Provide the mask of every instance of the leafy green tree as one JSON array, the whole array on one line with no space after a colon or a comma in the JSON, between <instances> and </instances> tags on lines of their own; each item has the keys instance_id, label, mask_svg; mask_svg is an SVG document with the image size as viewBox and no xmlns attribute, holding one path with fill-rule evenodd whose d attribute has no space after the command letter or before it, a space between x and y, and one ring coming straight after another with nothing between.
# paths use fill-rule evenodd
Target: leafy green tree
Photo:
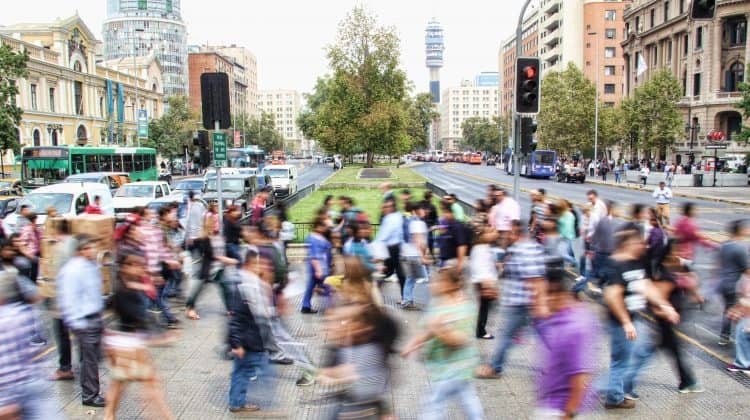
<instances>
[{"instance_id":1,"label":"leafy green tree","mask_svg":"<svg viewBox=\"0 0 750 420\"><path fill-rule=\"evenodd\" d=\"M739 86L739 90L741 94L741 98L739 102L735 104L735 107L741 110L744 120L750 119L750 83L741 83ZM750 127L743 123L740 132L736 137L737 142L741 141L747 144L750 139ZM746 164L750 164L750 161L746 159Z\"/></svg>"},{"instance_id":2,"label":"leafy green tree","mask_svg":"<svg viewBox=\"0 0 750 420\"><path fill-rule=\"evenodd\" d=\"M677 107L677 103L682 95L682 90L679 82L668 69L659 71L649 80L635 90L631 101L624 107L626 111L625 120L629 122L628 131L637 135L637 144L639 148L651 151L656 150L662 153L666 153L667 149L671 148L679 137L683 134L683 123L681 115Z\"/></svg>"},{"instance_id":3,"label":"leafy green tree","mask_svg":"<svg viewBox=\"0 0 750 420\"><path fill-rule=\"evenodd\" d=\"M502 133L499 119L489 119L478 117L473 117L465 120L462 124L462 131L463 137L462 146L467 149L481 152L500 153L502 145Z\"/></svg>"},{"instance_id":4,"label":"leafy green tree","mask_svg":"<svg viewBox=\"0 0 750 420\"><path fill-rule=\"evenodd\" d=\"M284 137L276 130L275 121L273 114L263 111L259 117L250 118L246 115L235 116L235 128L244 130L245 143L255 145L268 152L276 150L284 150Z\"/></svg>"},{"instance_id":5,"label":"leafy green tree","mask_svg":"<svg viewBox=\"0 0 750 420\"><path fill-rule=\"evenodd\" d=\"M19 91L15 81L20 78L26 77L27 73L26 67L28 59L28 51L14 52L9 45L0 45L0 171L4 173L4 165L2 162L2 156L8 150L12 150L17 154L20 150L20 144L18 140L17 127L20 123L22 117L23 111L15 102L15 98Z\"/></svg>"},{"instance_id":6,"label":"leafy green tree","mask_svg":"<svg viewBox=\"0 0 750 420\"><path fill-rule=\"evenodd\" d=\"M595 85L585 77L582 71L570 62L567 68L560 72L550 72L544 77L541 87L541 98L540 111L538 117L538 135L540 148L556 150L560 153L569 155L575 151L584 149L593 144L596 90Z\"/></svg>"},{"instance_id":7,"label":"leafy green tree","mask_svg":"<svg viewBox=\"0 0 750 420\"><path fill-rule=\"evenodd\" d=\"M318 80L314 92L308 96L309 108L299 118L300 125L307 136L316 139L325 151L348 155L365 152L367 166L372 166L374 154L394 155L410 149L413 140L421 141L420 122L410 122L410 115L420 115L420 112L409 112L409 99L405 72L399 68L400 52L399 40L393 27L379 26L375 16L361 7L355 7L339 25L337 40L326 48L331 74Z\"/></svg>"},{"instance_id":8,"label":"leafy green tree","mask_svg":"<svg viewBox=\"0 0 750 420\"><path fill-rule=\"evenodd\" d=\"M152 119L149 123L149 138L142 140L141 144L146 147L154 147L160 155L165 158L172 159L178 156L183 156L186 147L192 152L193 147L192 142L193 134L197 126L197 120L198 116L190 110L188 99L186 96L171 96L167 98L168 110L159 118Z\"/></svg>"},{"instance_id":9,"label":"leafy green tree","mask_svg":"<svg viewBox=\"0 0 750 420\"><path fill-rule=\"evenodd\" d=\"M429 93L420 93L413 97L408 99L408 105L407 109L408 119L407 133L410 140L407 152L414 148L425 149L429 146L429 129L432 121L439 117L439 113L436 110Z\"/></svg>"},{"instance_id":10,"label":"leafy green tree","mask_svg":"<svg viewBox=\"0 0 750 420\"><path fill-rule=\"evenodd\" d=\"M598 135L598 145L600 150L603 151L611 147L618 145L622 145L624 140L627 138L628 131L622 106L604 106L600 104L599 112Z\"/></svg>"}]
</instances>

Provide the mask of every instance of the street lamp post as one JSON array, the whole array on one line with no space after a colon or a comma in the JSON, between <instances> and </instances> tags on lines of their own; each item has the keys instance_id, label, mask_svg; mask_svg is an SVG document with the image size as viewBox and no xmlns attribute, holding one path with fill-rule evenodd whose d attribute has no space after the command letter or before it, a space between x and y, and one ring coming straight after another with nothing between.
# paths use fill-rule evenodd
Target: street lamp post
<instances>
[{"instance_id":1,"label":"street lamp post","mask_svg":"<svg viewBox=\"0 0 750 420\"><path fill-rule=\"evenodd\" d=\"M693 119L688 121L685 125L685 131L689 136L689 158L688 173L691 173L692 169L692 165L694 162L694 154L693 150L695 141L698 133L700 129L700 125L696 117Z\"/></svg>"},{"instance_id":2,"label":"street lamp post","mask_svg":"<svg viewBox=\"0 0 750 420\"><path fill-rule=\"evenodd\" d=\"M144 29L140 28L134 28L133 45L133 72L135 92L135 104L133 108L134 110L134 118L137 127L139 116L139 112L140 108L138 86L137 63L137 48L138 34L144 32ZM140 147L140 139L136 129L136 136L138 144L138 147Z\"/></svg>"},{"instance_id":3,"label":"street lamp post","mask_svg":"<svg viewBox=\"0 0 750 420\"><path fill-rule=\"evenodd\" d=\"M600 71L599 64L599 41L598 36L595 40L595 75L596 73L595 82L595 122L594 145L594 161L595 167L598 156L598 125L599 103L598 99L599 93L599 83L600 85L599 76ZM588 35L591 36L596 36L598 32L589 32Z\"/></svg>"}]
</instances>

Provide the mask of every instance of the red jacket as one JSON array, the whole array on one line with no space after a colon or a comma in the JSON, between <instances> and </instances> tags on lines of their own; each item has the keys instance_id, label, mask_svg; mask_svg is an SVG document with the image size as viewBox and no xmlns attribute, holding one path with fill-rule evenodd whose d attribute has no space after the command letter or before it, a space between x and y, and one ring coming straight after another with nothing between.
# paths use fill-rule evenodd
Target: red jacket
<instances>
[{"instance_id":1,"label":"red jacket","mask_svg":"<svg viewBox=\"0 0 750 420\"><path fill-rule=\"evenodd\" d=\"M94 204L89 204L85 209L85 214L97 214L102 215L103 213L100 207Z\"/></svg>"}]
</instances>

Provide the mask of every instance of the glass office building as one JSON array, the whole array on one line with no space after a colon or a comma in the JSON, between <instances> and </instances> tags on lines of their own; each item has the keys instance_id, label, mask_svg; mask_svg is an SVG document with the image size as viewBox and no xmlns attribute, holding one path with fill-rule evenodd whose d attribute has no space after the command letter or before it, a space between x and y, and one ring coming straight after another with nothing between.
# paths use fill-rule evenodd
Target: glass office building
<instances>
[{"instance_id":1,"label":"glass office building","mask_svg":"<svg viewBox=\"0 0 750 420\"><path fill-rule=\"evenodd\" d=\"M187 95L188 77L187 42L186 26L182 20L180 6L181 0L107 0L107 18L103 25L104 59L109 60L149 55L153 52L159 60L163 71L163 88L165 95Z\"/></svg>"}]
</instances>

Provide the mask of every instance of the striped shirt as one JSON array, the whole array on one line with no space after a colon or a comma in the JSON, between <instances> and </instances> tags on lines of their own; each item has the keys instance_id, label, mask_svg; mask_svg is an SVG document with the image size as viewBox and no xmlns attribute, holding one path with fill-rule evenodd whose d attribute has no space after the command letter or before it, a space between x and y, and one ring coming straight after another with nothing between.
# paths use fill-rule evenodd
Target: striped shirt
<instances>
[{"instance_id":1,"label":"striped shirt","mask_svg":"<svg viewBox=\"0 0 750 420\"><path fill-rule=\"evenodd\" d=\"M161 263L167 260L174 260L175 256L171 252L165 240L164 233L160 227L148 222L146 222L139 225L140 240L145 257L147 270L149 274L161 273Z\"/></svg>"},{"instance_id":2,"label":"striped shirt","mask_svg":"<svg viewBox=\"0 0 750 420\"><path fill-rule=\"evenodd\" d=\"M29 305L21 304L2 304L0 308L0 407L16 402L13 390L18 386L28 383L40 377L38 363L34 359L39 353L40 347L30 346L30 339L35 333L35 321L33 311Z\"/></svg>"},{"instance_id":3,"label":"striped shirt","mask_svg":"<svg viewBox=\"0 0 750 420\"><path fill-rule=\"evenodd\" d=\"M501 296L501 304L508 306L524 306L531 303L531 292L527 284L527 280L537 278L544 278L546 269L545 264L545 253L543 247L535 241L531 240L527 238L515 243L508 248L505 260L503 276L503 288Z\"/></svg>"}]
</instances>

